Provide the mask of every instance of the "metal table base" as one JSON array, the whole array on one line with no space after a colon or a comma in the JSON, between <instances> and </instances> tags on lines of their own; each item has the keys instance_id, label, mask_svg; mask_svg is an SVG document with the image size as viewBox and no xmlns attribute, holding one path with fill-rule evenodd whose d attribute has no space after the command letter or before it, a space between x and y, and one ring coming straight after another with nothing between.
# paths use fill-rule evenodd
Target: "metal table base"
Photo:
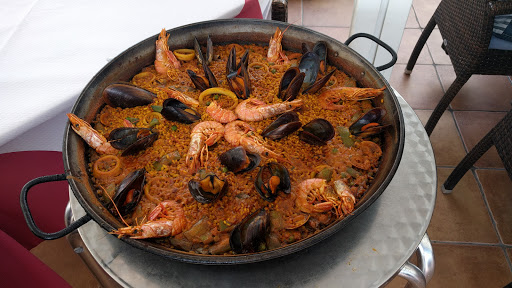
<instances>
[{"instance_id":1,"label":"metal table base","mask_svg":"<svg viewBox=\"0 0 512 288\"><path fill-rule=\"evenodd\" d=\"M198 265L178 262L137 249L109 234L92 220L78 229L84 243L100 267L122 286L129 287L204 287L209 286L232 287L321 287L378 287L384 285L397 275L408 280L408 286L424 287L433 274L434 264L432 249L426 231L431 219L435 202L437 181L435 162L432 147L423 127L413 110L395 91L399 99L404 117L406 134L404 150L400 165L393 179L384 193L369 208L336 234L314 246L290 255L262 262L235 266ZM73 215L78 218L86 214L70 190L70 204ZM419 267L413 265L407 261L417 250Z\"/></svg>"}]
</instances>

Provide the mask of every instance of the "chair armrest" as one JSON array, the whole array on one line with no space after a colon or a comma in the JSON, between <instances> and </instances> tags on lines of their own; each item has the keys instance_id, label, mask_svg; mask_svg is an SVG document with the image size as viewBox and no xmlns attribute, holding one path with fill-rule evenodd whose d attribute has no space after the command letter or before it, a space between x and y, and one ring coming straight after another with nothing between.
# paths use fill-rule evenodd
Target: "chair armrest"
<instances>
[{"instance_id":1,"label":"chair armrest","mask_svg":"<svg viewBox=\"0 0 512 288\"><path fill-rule=\"evenodd\" d=\"M509 1L489 1L489 3L488 4L492 14L496 16L497 15L512 14L512 1L508 0Z\"/></svg>"}]
</instances>

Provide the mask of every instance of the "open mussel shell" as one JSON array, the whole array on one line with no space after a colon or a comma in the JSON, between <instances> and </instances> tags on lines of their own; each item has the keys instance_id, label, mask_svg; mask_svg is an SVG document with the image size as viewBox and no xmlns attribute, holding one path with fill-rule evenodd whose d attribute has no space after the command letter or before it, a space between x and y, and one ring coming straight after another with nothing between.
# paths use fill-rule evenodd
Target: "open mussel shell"
<instances>
[{"instance_id":1,"label":"open mussel shell","mask_svg":"<svg viewBox=\"0 0 512 288\"><path fill-rule=\"evenodd\" d=\"M313 52L306 52L302 57L300 61L298 66L299 70L305 74L303 83L303 87L306 88L312 85L316 80L320 66L320 60L317 54Z\"/></svg>"},{"instance_id":2,"label":"open mussel shell","mask_svg":"<svg viewBox=\"0 0 512 288\"><path fill-rule=\"evenodd\" d=\"M321 88L325 86L325 85L330 79L336 70L337 69L333 69L332 71L328 73L323 77L316 81L311 85L308 87L304 89L302 93L310 93L312 94L318 92Z\"/></svg>"},{"instance_id":3,"label":"open mussel shell","mask_svg":"<svg viewBox=\"0 0 512 288\"><path fill-rule=\"evenodd\" d=\"M249 74L247 70L249 57L249 50L246 50L242 56L238 65L236 62L236 50L234 46L230 51L227 61L226 66L226 74L227 82L230 88L236 95L240 99L248 99L250 95L251 86Z\"/></svg>"},{"instance_id":4,"label":"open mussel shell","mask_svg":"<svg viewBox=\"0 0 512 288\"><path fill-rule=\"evenodd\" d=\"M255 183L255 187L257 191L263 199L267 201L272 202L276 199L278 192L281 191L287 194L291 193L291 187L290 176L288 171L284 165L274 162L270 162L265 165L261 166L256 178Z\"/></svg>"},{"instance_id":5,"label":"open mussel shell","mask_svg":"<svg viewBox=\"0 0 512 288\"><path fill-rule=\"evenodd\" d=\"M115 193L113 197L113 201L119 212L123 217L131 213L141 200L143 194L143 190L145 178L145 169L139 169L132 172L125 177L117 187ZM116 215L115 208L110 205L110 209L113 214Z\"/></svg>"},{"instance_id":6,"label":"open mussel shell","mask_svg":"<svg viewBox=\"0 0 512 288\"><path fill-rule=\"evenodd\" d=\"M186 71L189 77L194 85L198 90L203 91L209 88L209 83L206 82L204 78L196 74L194 71L187 69L187 71Z\"/></svg>"},{"instance_id":7,"label":"open mussel shell","mask_svg":"<svg viewBox=\"0 0 512 288\"><path fill-rule=\"evenodd\" d=\"M200 119L201 115L196 111L190 107L183 103L178 100L171 98L167 98L163 103L163 107L161 113L167 120L180 122L181 123L190 124Z\"/></svg>"},{"instance_id":8,"label":"open mussel shell","mask_svg":"<svg viewBox=\"0 0 512 288\"><path fill-rule=\"evenodd\" d=\"M109 85L103 90L102 95L103 99L108 105L113 107L128 108L147 105L153 102L156 97L156 94L127 82L120 82Z\"/></svg>"},{"instance_id":9,"label":"open mussel shell","mask_svg":"<svg viewBox=\"0 0 512 288\"><path fill-rule=\"evenodd\" d=\"M322 73L325 73L327 70L327 46L326 42L322 41L317 41L319 42L316 42L312 50L312 52L313 52L318 55L320 63L323 63L320 68L324 68L323 69Z\"/></svg>"},{"instance_id":10,"label":"open mussel shell","mask_svg":"<svg viewBox=\"0 0 512 288\"><path fill-rule=\"evenodd\" d=\"M277 140L282 138L298 130L302 125L302 124L297 113L292 111L281 114L275 121L274 121L267 127L262 131L262 136L273 140Z\"/></svg>"},{"instance_id":11,"label":"open mussel shell","mask_svg":"<svg viewBox=\"0 0 512 288\"><path fill-rule=\"evenodd\" d=\"M301 72L297 67L291 67L284 73L281 79L278 92L278 98L279 98L285 101L291 101L295 99L298 95L301 88L304 80L305 74Z\"/></svg>"},{"instance_id":12,"label":"open mussel shell","mask_svg":"<svg viewBox=\"0 0 512 288\"><path fill-rule=\"evenodd\" d=\"M140 151L144 150L152 145L158 138L158 133L146 128L123 127L117 128L111 131L109 135L108 140L113 147L119 150L124 150L122 156L134 155Z\"/></svg>"},{"instance_id":13,"label":"open mussel shell","mask_svg":"<svg viewBox=\"0 0 512 288\"><path fill-rule=\"evenodd\" d=\"M250 253L258 252L266 249L266 238L270 231L270 214L265 208L248 216L234 228L230 235L230 246L233 252L237 254Z\"/></svg>"},{"instance_id":14,"label":"open mussel shell","mask_svg":"<svg viewBox=\"0 0 512 288\"><path fill-rule=\"evenodd\" d=\"M334 128L331 123L324 119L319 118L313 120L301 128L304 130L299 133L299 139L309 144L314 145L326 145L327 141L331 140L334 136L335 132Z\"/></svg>"},{"instance_id":15,"label":"open mussel shell","mask_svg":"<svg viewBox=\"0 0 512 288\"><path fill-rule=\"evenodd\" d=\"M373 135L377 134L383 131L387 127L391 125L384 125L380 124L382 119L386 114L386 110L383 108L375 108L370 110L353 123L349 128L350 133L364 138Z\"/></svg>"},{"instance_id":16,"label":"open mussel shell","mask_svg":"<svg viewBox=\"0 0 512 288\"><path fill-rule=\"evenodd\" d=\"M251 171L257 167L261 161L261 156L256 153L247 152L242 146L238 146L227 151L223 153L218 157L222 165L226 166L228 169L236 174Z\"/></svg>"},{"instance_id":17,"label":"open mussel shell","mask_svg":"<svg viewBox=\"0 0 512 288\"><path fill-rule=\"evenodd\" d=\"M203 55L201 47L196 37L194 37L194 48L196 56L200 64L203 64L203 62L207 65L209 65L213 58L213 44L209 34L207 40L206 51L205 55Z\"/></svg>"},{"instance_id":18,"label":"open mussel shell","mask_svg":"<svg viewBox=\"0 0 512 288\"><path fill-rule=\"evenodd\" d=\"M211 203L217 199L223 196L227 190L228 186L227 182L218 178L216 175L210 174L199 180L189 180L188 185L189 191L195 200L201 203L206 204Z\"/></svg>"}]
</instances>

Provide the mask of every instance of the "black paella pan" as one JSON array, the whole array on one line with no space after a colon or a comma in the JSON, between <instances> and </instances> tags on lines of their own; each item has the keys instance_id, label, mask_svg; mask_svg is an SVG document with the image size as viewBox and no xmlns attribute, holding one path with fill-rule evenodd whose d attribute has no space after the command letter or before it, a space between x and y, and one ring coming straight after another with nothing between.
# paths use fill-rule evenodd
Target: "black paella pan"
<instances>
[{"instance_id":1,"label":"black paella pan","mask_svg":"<svg viewBox=\"0 0 512 288\"><path fill-rule=\"evenodd\" d=\"M404 143L404 125L401 110L392 88L378 71L391 67L396 61L396 53L388 46L370 35L359 35L349 38L345 44L322 34L305 28L280 22L248 19L230 19L196 23L168 30L172 40L169 44L171 50L179 48L193 47L193 38L205 39L209 34L215 44L248 43L266 46L278 26L282 31L288 27L282 42L283 49L300 52L303 43L313 44L319 41L326 41L328 50L328 62L357 80L359 87L385 88L384 95L374 99L374 105L387 110L384 121L391 126L383 134L383 151L380 167L366 193L357 204L352 214L333 223L313 236L280 248L257 253L236 255L202 255L171 249L150 241L122 238L122 240L140 249L172 259L195 264L241 264L267 260L290 254L315 244L337 232L371 205L383 192L393 177L401 159ZM21 206L29 227L35 235L47 240L59 238L71 232L92 219L108 232L124 226L107 211L95 196L92 182L87 172L87 144L71 128L68 123L63 140L63 158L65 170L64 174L39 177L28 182L22 190L20 198ZM70 112L90 123L105 104L102 97L102 91L109 84L120 81L128 81L144 67L153 64L155 57L155 43L158 34L131 47L115 58L96 74L84 89ZM27 201L27 193L32 186L45 182L67 180L75 197L88 214L79 219L63 230L53 233L45 233L38 228L31 216ZM386 65L376 68L346 45L355 38L362 36L370 38L388 50L393 56L393 60Z\"/></svg>"}]
</instances>

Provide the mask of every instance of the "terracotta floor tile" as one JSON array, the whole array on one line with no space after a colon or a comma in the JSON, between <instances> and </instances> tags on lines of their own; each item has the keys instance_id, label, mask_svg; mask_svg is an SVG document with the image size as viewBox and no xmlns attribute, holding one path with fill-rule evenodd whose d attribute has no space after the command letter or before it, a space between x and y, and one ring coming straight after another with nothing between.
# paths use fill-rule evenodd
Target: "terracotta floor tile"
<instances>
[{"instance_id":1,"label":"terracotta floor tile","mask_svg":"<svg viewBox=\"0 0 512 288\"><path fill-rule=\"evenodd\" d=\"M492 111L509 111L512 98L512 85L507 76L493 75L473 75L460 90L451 103L451 108L455 110L469 110ZM440 66L436 66L443 87L446 91L456 78L452 65L442 65Z\"/></svg>"},{"instance_id":2,"label":"terracotta floor tile","mask_svg":"<svg viewBox=\"0 0 512 288\"><path fill-rule=\"evenodd\" d=\"M461 132L463 141L468 151L469 151L504 117L506 113L502 112L463 111L454 111L454 116ZM502 161L497 152L496 148L493 145L474 165L475 167L482 168L504 168Z\"/></svg>"},{"instance_id":3,"label":"terracotta floor tile","mask_svg":"<svg viewBox=\"0 0 512 288\"><path fill-rule=\"evenodd\" d=\"M353 6L353 0L303 0L303 26L322 26L345 27L350 27L352 18Z\"/></svg>"},{"instance_id":4,"label":"terracotta floor tile","mask_svg":"<svg viewBox=\"0 0 512 288\"><path fill-rule=\"evenodd\" d=\"M449 57L441 47L441 45L443 41L442 37L438 29L434 29L428 39L426 44L432 56L433 60L435 64L445 64L450 65L451 61Z\"/></svg>"},{"instance_id":5,"label":"terracotta floor tile","mask_svg":"<svg viewBox=\"0 0 512 288\"><path fill-rule=\"evenodd\" d=\"M291 23L297 25L302 25L302 0L289 0L288 3L288 23Z\"/></svg>"},{"instance_id":6,"label":"terracotta floor tile","mask_svg":"<svg viewBox=\"0 0 512 288\"><path fill-rule=\"evenodd\" d=\"M436 163L437 166L451 166L455 167L464 157L466 154L464 147L458 132L451 112L446 111L441 118L430 137L430 140L434 151ZM424 125L425 125L433 110L414 110Z\"/></svg>"},{"instance_id":7,"label":"terracotta floor tile","mask_svg":"<svg viewBox=\"0 0 512 288\"><path fill-rule=\"evenodd\" d=\"M512 188L512 182L505 170L485 170L477 169L476 172L481 183L490 208L497 225L498 231L504 244L512 244L512 211L511 207L512 199L511 186Z\"/></svg>"},{"instance_id":8,"label":"terracotta floor tile","mask_svg":"<svg viewBox=\"0 0 512 288\"><path fill-rule=\"evenodd\" d=\"M324 34L333 38L341 42L345 42L349 35L350 29L350 28L329 27L321 27L315 26L317 27L305 27L311 29Z\"/></svg>"},{"instance_id":9,"label":"terracotta floor tile","mask_svg":"<svg viewBox=\"0 0 512 288\"><path fill-rule=\"evenodd\" d=\"M432 279L428 285L429 288L444 287L463 287L467 288L476 287L502 287L512 281L512 274L506 260L503 250L498 247L459 245L441 244L433 244L433 248L435 260L435 271Z\"/></svg>"},{"instance_id":10,"label":"terracotta floor tile","mask_svg":"<svg viewBox=\"0 0 512 288\"><path fill-rule=\"evenodd\" d=\"M60 239L45 241L32 249L31 250L32 253L69 283L73 287L100 287L99 283L78 255L73 250L66 238L65 237Z\"/></svg>"},{"instance_id":11,"label":"terracotta floor tile","mask_svg":"<svg viewBox=\"0 0 512 288\"><path fill-rule=\"evenodd\" d=\"M406 65L402 64L396 64L393 69L390 80L390 84L400 93L413 109L433 109L444 93L442 89L433 65L416 65L411 75L405 75L403 71L404 71Z\"/></svg>"},{"instance_id":12,"label":"terracotta floor tile","mask_svg":"<svg viewBox=\"0 0 512 288\"><path fill-rule=\"evenodd\" d=\"M440 188L453 169L447 168L437 168L437 175L438 187L435 207L432 219L428 228L427 232L431 240L446 241L472 242L485 243L498 243L498 239L493 227L490 217L484 202L478 185L475 178L471 173L467 173L454 188L452 194L442 194Z\"/></svg>"},{"instance_id":13,"label":"terracotta floor tile","mask_svg":"<svg viewBox=\"0 0 512 288\"><path fill-rule=\"evenodd\" d=\"M432 0L428 1L422 0L413 0L413 4L412 5L417 16L420 27L424 28L432 16L435 11L441 0Z\"/></svg>"},{"instance_id":14,"label":"terracotta floor tile","mask_svg":"<svg viewBox=\"0 0 512 288\"><path fill-rule=\"evenodd\" d=\"M416 15L412 6L406 23L405 29L406 28L420 28L419 24L417 20Z\"/></svg>"},{"instance_id":15,"label":"terracotta floor tile","mask_svg":"<svg viewBox=\"0 0 512 288\"><path fill-rule=\"evenodd\" d=\"M398 52L398 58L397 63L402 64L407 64L411 54L421 34L421 29L417 28L415 29L404 29L404 31ZM425 45L419 55L416 64L433 64L433 63L426 45Z\"/></svg>"}]
</instances>

